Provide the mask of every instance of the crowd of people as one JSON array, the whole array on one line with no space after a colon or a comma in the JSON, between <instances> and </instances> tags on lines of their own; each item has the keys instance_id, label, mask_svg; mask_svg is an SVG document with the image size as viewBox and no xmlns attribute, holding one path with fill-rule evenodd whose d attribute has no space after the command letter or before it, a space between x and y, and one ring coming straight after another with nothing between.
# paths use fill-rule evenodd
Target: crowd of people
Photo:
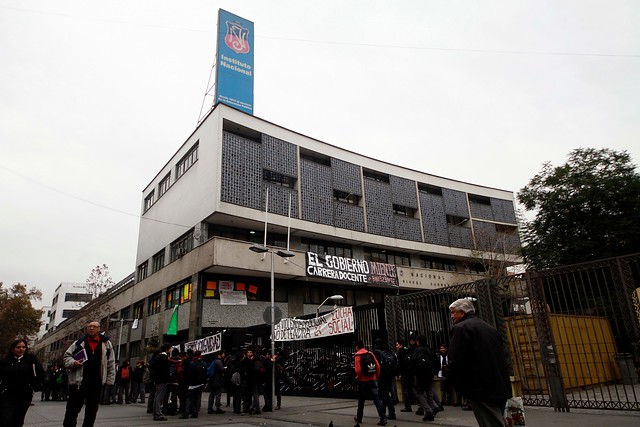
<instances>
[{"instance_id":1,"label":"crowd of people","mask_svg":"<svg viewBox=\"0 0 640 427\"><path fill-rule=\"evenodd\" d=\"M430 349L425 335L411 334L408 347L400 337L395 343L395 353L383 346L382 340L376 340L373 351L369 351L361 340L357 342L354 365L357 383L358 404L354 421L361 424L365 400L372 399L379 417L378 425L385 426L388 420L397 420L395 405L398 401L395 377L400 375L404 407L401 412L413 413L412 404L418 404L416 415L423 416L423 421L434 421L437 414L444 410L444 405L460 406L465 410L472 410L479 427L504 427L503 412L507 399L511 397L511 386L502 341L496 329L476 316L473 303L464 297L453 302L449 307L454 326L452 330L450 348L441 343L437 353ZM434 377L439 379L440 393L436 392Z\"/></svg>"},{"instance_id":2,"label":"crowd of people","mask_svg":"<svg viewBox=\"0 0 640 427\"><path fill-rule=\"evenodd\" d=\"M54 364L45 371L36 357L28 352L27 342L20 338L11 343L7 357L0 361L0 427L21 427L35 391L41 391L41 400L67 400L63 427L76 427L78 416L84 405L85 413L82 427L93 427L99 405L144 403L155 421L166 421L168 415L183 418L197 418L201 412L203 390L209 391L206 409L208 414L224 414L222 392L226 391L226 405L236 414L258 414L280 409L282 400L280 393L286 359L284 351L272 355L268 350L250 347L227 354L223 350L213 354L213 360L205 361L200 351L189 350L182 352L167 344L153 354L148 363L138 359L133 367L127 359L121 364L116 361L110 339L100 332L100 322L90 322L83 337L72 343L65 353L62 364ZM408 347L402 339L398 339L393 350L385 347L379 338L370 352L361 340L357 342L354 360L358 399L355 421L361 423L366 399L372 399L378 413L380 426L398 418L394 407L399 403L395 378L400 377L404 407L400 412L413 413L412 404L418 404L417 414L425 421L430 421L450 403L473 411L480 427L502 427L502 413L507 399L511 397L510 382L500 336L495 329L477 317L472 302L461 298L449 306L454 323L449 351L443 343L436 354L430 349L425 335L411 334ZM436 393L434 377L439 379L440 393ZM275 393L275 403L272 398L272 389Z\"/></svg>"}]
</instances>

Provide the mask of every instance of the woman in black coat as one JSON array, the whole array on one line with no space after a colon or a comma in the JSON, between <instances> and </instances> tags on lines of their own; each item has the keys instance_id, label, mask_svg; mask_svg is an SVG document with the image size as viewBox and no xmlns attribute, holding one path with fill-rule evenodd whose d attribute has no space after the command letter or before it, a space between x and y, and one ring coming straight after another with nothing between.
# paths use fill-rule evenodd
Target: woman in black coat
<instances>
[{"instance_id":1,"label":"woman in black coat","mask_svg":"<svg viewBox=\"0 0 640 427\"><path fill-rule=\"evenodd\" d=\"M17 339L11 343L7 357L0 361L0 427L23 427L24 419L32 400L33 392L39 390L44 376L44 371L36 356L29 353L27 343L24 339Z\"/></svg>"}]
</instances>

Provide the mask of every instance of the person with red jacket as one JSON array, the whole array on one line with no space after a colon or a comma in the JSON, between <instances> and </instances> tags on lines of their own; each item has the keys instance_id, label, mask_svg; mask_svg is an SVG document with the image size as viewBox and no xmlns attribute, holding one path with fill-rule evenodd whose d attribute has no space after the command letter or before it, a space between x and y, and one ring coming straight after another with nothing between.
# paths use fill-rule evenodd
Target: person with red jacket
<instances>
[{"instance_id":1,"label":"person with red jacket","mask_svg":"<svg viewBox=\"0 0 640 427\"><path fill-rule=\"evenodd\" d=\"M367 350L362 340L358 340L356 344L355 362L354 365L356 375L358 400L357 413L354 419L357 423L362 423L362 420L365 400L370 397L376 407L380 419L377 425L383 426L387 424L387 420L385 416L385 410L379 397L378 390L378 379L380 375L380 365L373 353Z\"/></svg>"}]
</instances>

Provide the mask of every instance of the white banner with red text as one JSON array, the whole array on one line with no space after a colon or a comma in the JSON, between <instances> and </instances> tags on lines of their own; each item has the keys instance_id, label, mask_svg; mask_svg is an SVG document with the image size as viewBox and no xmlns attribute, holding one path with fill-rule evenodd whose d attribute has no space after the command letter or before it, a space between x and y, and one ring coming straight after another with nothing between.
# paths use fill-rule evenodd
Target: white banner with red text
<instances>
[{"instance_id":1,"label":"white banner with red text","mask_svg":"<svg viewBox=\"0 0 640 427\"><path fill-rule=\"evenodd\" d=\"M315 318L307 319L284 318L274 326L275 341L295 341L326 337L349 333L354 333L354 320L352 307L340 307L327 314Z\"/></svg>"}]
</instances>

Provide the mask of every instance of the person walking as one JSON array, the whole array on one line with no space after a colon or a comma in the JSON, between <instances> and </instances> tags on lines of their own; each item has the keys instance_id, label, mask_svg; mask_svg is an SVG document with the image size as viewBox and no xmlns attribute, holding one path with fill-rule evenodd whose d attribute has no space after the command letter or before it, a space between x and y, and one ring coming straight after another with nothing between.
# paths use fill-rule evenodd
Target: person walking
<instances>
[{"instance_id":1,"label":"person walking","mask_svg":"<svg viewBox=\"0 0 640 427\"><path fill-rule=\"evenodd\" d=\"M398 364L396 353L388 349L384 344L382 338L377 338L374 343L374 354L380 365L380 376L378 381L379 385L379 395L385 410L387 420L396 420L396 412L392 393Z\"/></svg>"},{"instance_id":2,"label":"person walking","mask_svg":"<svg viewBox=\"0 0 640 427\"><path fill-rule=\"evenodd\" d=\"M387 424L387 420L385 416L385 410L379 397L378 390L378 379L380 375L380 365L373 353L367 350L362 340L358 340L356 344L356 351L354 359L354 365L356 376L358 401L357 412L354 418L357 424L362 423L365 399L371 398L377 410L379 417L379 421L377 425L383 426Z\"/></svg>"},{"instance_id":3,"label":"person walking","mask_svg":"<svg viewBox=\"0 0 640 427\"><path fill-rule=\"evenodd\" d=\"M413 352L411 360L411 365L415 380L415 395L421 410L416 414L423 415L423 421L433 421L439 409L433 398L433 393L434 362L435 356L427 345L426 337L423 334L416 337L417 346Z\"/></svg>"},{"instance_id":4,"label":"person walking","mask_svg":"<svg viewBox=\"0 0 640 427\"><path fill-rule=\"evenodd\" d=\"M36 356L28 352L27 340L22 339L16 339L9 346L7 357L0 361L0 427L23 427L25 416L31 404L34 391L39 391L44 377L44 370Z\"/></svg>"},{"instance_id":5,"label":"person walking","mask_svg":"<svg viewBox=\"0 0 640 427\"><path fill-rule=\"evenodd\" d=\"M501 337L495 328L477 317L473 303L464 297L453 302L449 307L454 324L448 355L448 378L453 384L455 390L469 399L471 408L478 423L479 427L504 427L503 413L507 399L511 398L511 387L505 351Z\"/></svg>"},{"instance_id":6,"label":"person walking","mask_svg":"<svg viewBox=\"0 0 640 427\"><path fill-rule=\"evenodd\" d=\"M400 412L413 412L411 405L414 398L413 388L414 386L414 378L411 369L411 351L405 345L405 340L402 338L398 338L395 343L395 347L398 360L398 373L401 379L402 396L404 407Z\"/></svg>"},{"instance_id":7,"label":"person walking","mask_svg":"<svg viewBox=\"0 0 640 427\"><path fill-rule=\"evenodd\" d=\"M153 364L151 368L152 378L155 385L155 391L153 399L153 408L152 406L153 418L156 421L167 421L167 418L163 414L162 410L168 383L169 381L170 367L168 357L168 352L170 352L172 347L170 344L164 344L161 348L161 350L153 360Z\"/></svg>"},{"instance_id":8,"label":"person walking","mask_svg":"<svg viewBox=\"0 0 640 427\"><path fill-rule=\"evenodd\" d=\"M142 360L138 360L134 368L132 368L131 379L131 387L130 402L136 404L139 398L141 403L145 403L145 396L143 380L144 370L144 363Z\"/></svg>"},{"instance_id":9,"label":"person walking","mask_svg":"<svg viewBox=\"0 0 640 427\"><path fill-rule=\"evenodd\" d=\"M75 427L77 423L77 417L83 406L85 406L85 413L82 427L93 427L98 411L103 385L114 385L116 367L114 353L112 345L108 338L100 333L100 322L92 321L86 327L86 334L69 346L64 355L64 366L68 372L68 380L69 384L67 401L63 424L64 427Z\"/></svg>"},{"instance_id":10,"label":"person walking","mask_svg":"<svg viewBox=\"0 0 640 427\"><path fill-rule=\"evenodd\" d=\"M206 364L202 358L200 350L196 350L189 364L186 378L188 385L186 408L185 412L180 415L181 419L190 418L198 418L199 413L201 406L201 400L204 387L207 381L207 368Z\"/></svg>"},{"instance_id":11,"label":"person walking","mask_svg":"<svg viewBox=\"0 0 640 427\"><path fill-rule=\"evenodd\" d=\"M437 375L440 381L441 405L449 405L452 403L451 400L452 388L449 380L448 379L448 349L445 344L441 344L439 348L436 359L438 363L437 369L438 369Z\"/></svg>"},{"instance_id":12,"label":"person walking","mask_svg":"<svg viewBox=\"0 0 640 427\"><path fill-rule=\"evenodd\" d=\"M41 401L51 401L51 393L53 378L54 377L53 372L53 366L51 365L46 368L44 375L41 396Z\"/></svg>"},{"instance_id":13,"label":"person walking","mask_svg":"<svg viewBox=\"0 0 640 427\"><path fill-rule=\"evenodd\" d=\"M132 369L129 360L125 360L119 370L118 379L118 385L117 404L123 404L123 398L126 405L131 403L130 395L131 385L131 377Z\"/></svg>"},{"instance_id":14,"label":"person walking","mask_svg":"<svg viewBox=\"0 0 640 427\"><path fill-rule=\"evenodd\" d=\"M225 357L225 352L220 350L216 355L207 371L209 386L209 395L207 409L208 414L223 414L226 412L221 409L221 394L225 384L225 371L223 361ZM214 403L216 408L215 410L213 409Z\"/></svg>"}]
</instances>

